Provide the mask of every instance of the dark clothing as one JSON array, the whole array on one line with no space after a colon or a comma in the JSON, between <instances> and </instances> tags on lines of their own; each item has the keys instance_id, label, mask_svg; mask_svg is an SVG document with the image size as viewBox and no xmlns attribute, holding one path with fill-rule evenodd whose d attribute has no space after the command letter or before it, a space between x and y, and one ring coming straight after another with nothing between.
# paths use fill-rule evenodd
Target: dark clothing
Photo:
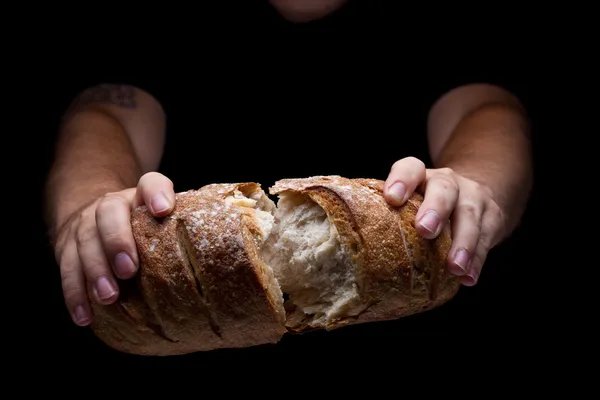
<instances>
[{"instance_id":1,"label":"dark clothing","mask_svg":"<svg viewBox=\"0 0 600 400\"><path fill-rule=\"evenodd\" d=\"M281 178L334 174L352 177L385 178L393 162L402 157L413 155L425 160L427 156L427 145L425 132L427 111L435 97L423 92L428 89L415 84L399 90L358 80L350 84L345 83L342 74L321 76L318 71L304 77L289 77L287 81L279 81L278 77L265 75L260 84L239 82L235 89L219 95L197 89L205 96L197 96L194 102L181 93L183 88L163 86L163 91L157 97L167 111L168 118L167 143L161 168L162 172L173 179L178 189L187 189L214 182L255 181L268 185Z\"/></svg>"},{"instance_id":2,"label":"dark clothing","mask_svg":"<svg viewBox=\"0 0 600 400\"><path fill-rule=\"evenodd\" d=\"M161 172L173 179L177 190L185 190L216 182L257 181L268 186L277 179L318 175L337 174L349 177L385 178L394 161L407 156L415 156L430 165L426 135L427 114L435 101L448 90L471 80L413 80L399 71L390 76L372 76L376 71L367 71L360 76L360 68L351 67L333 74L319 70L290 73L285 79L265 72L258 82L250 76L240 77L209 89L200 81L170 86L168 82L160 82L156 89L150 84L140 86L155 95L167 111L167 141Z\"/></svg>"},{"instance_id":3,"label":"dark clothing","mask_svg":"<svg viewBox=\"0 0 600 400\"><path fill-rule=\"evenodd\" d=\"M416 156L429 164L426 135L426 118L431 105L446 91L463 84L475 82L496 83L517 92L522 89L483 69L484 63L460 62L460 57L439 56L437 63L420 63L420 55L432 51L426 44L415 55L404 46L409 42L416 46L415 38L399 35L397 45L383 34L374 40L370 37L361 41L359 34L343 34L383 24L398 10L388 9L395 2L363 2L355 0L325 20L301 26L285 23L268 5L244 6L246 19L256 21L257 27L267 27L264 42L251 45L238 33L229 37L223 33L212 47L199 38L197 48L182 45L186 54L197 54L198 65L184 64L179 72L175 60L169 66L170 75L155 75L154 81L144 80L142 74L133 77L111 76L97 80L133 84L149 92L159 100L167 112L167 143L160 171L174 180L177 191L196 188L207 183L220 182L255 181L267 186L281 178L331 174L385 179L393 162L407 156ZM223 18L224 33L228 30L227 20Z\"/></svg>"}]
</instances>

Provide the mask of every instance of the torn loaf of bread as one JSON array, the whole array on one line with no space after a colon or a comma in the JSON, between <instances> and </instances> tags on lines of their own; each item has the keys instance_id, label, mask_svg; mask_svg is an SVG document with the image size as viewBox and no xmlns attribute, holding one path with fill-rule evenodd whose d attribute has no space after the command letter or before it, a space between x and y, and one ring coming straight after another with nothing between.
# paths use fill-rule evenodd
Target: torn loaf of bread
<instances>
[{"instance_id":1,"label":"torn loaf of bread","mask_svg":"<svg viewBox=\"0 0 600 400\"><path fill-rule=\"evenodd\" d=\"M331 330L346 325L395 319L432 309L452 299L460 287L458 278L447 272L446 258L451 243L449 227L434 240L421 239L414 226L414 219L422 199L417 193L402 207L390 207L382 196L383 182L378 180L344 178L337 176L279 180L269 192L280 197L277 206L256 183L215 184L176 195L176 206L172 214L162 219L153 218L144 206L133 211L132 227L142 265L136 278L122 283L122 292L117 302L108 306L94 305L93 331L106 344L119 351L145 355L173 355L224 348L246 347L277 342L288 332L304 332L315 329Z\"/></svg>"}]
</instances>

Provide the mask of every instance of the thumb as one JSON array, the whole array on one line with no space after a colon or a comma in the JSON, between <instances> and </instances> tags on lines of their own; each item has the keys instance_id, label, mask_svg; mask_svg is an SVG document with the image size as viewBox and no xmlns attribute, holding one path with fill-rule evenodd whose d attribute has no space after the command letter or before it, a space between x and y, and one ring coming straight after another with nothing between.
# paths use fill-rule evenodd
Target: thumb
<instances>
[{"instance_id":1,"label":"thumb","mask_svg":"<svg viewBox=\"0 0 600 400\"><path fill-rule=\"evenodd\" d=\"M403 204L414 192L417 188L426 178L426 168L424 163L420 160L414 157L406 157L394 163L384 186L384 197L390 205L399 206Z\"/></svg>"},{"instance_id":2,"label":"thumb","mask_svg":"<svg viewBox=\"0 0 600 400\"><path fill-rule=\"evenodd\" d=\"M173 182L168 178L160 173L150 172L142 176L138 183L136 196L139 204L145 204L155 217L163 217L171 213L175 204L175 196Z\"/></svg>"}]
</instances>

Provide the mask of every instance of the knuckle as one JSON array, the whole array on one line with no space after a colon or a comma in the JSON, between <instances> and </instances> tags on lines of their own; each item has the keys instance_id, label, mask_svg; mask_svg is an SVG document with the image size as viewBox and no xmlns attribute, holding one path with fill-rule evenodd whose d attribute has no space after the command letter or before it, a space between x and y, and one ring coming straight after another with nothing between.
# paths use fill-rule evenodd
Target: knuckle
<instances>
[{"instance_id":1,"label":"knuckle","mask_svg":"<svg viewBox=\"0 0 600 400\"><path fill-rule=\"evenodd\" d=\"M78 219L80 222L89 219L91 212L89 207L87 207L85 208L79 212L78 217Z\"/></svg>"},{"instance_id":2,"label":"knuckle","mask_svg":"<svg viewBox=\"0 0 600 400\"><path fill-rule=\"evenodd\" d=\"M85 222L87 223L81 223L77 229L76 240L78 247L85 245L97 237L97 231L95 223Z\"/></svg>"},{"instance_id":3,"label":"knuckle","mask_svg":"<svg viewBox=\"0 0 600 400\"><path fill-rule=\"evenodd\" d=\"M77 284L71 285L67 282L63 286L63 296L67 305L73 307L79 304L85 300L85 289L78 285Z\"/></svg>"},{"instance_id":4,"label":"knuckle","mask_svg":"<svg viewBox=\"0 0 600 400\"><path fill-rule=\"evenodd\" d=\"M395 161L392 166L392 170L395 170L402 166L404 163L405 162L404 159L400 159L400 160Z\"/></svg>"},{"instance_id":5,"label":"knuckle","mask_svg":"<svg viewBox=\"0 0 600 400\"><path fill-rule=\"evenodd\" d=\"M150 178L162 176L163 175L157 172L152 171L144 174L140 177L140 180L145 180Z\"/></svg>"},{"instance_id":6,"label":"knuckle","mask_svg":"<svg viewBox=\"0 0 600 400\"><path fill-rule=\"evenodd\" d=\"M119 231L115 231L113 232L107 232L103 234L102 239L103 242L107 248L114 249L119 248L119 249L127 247L128 239L124 233Z\"/></svg>"},{"instance_id":7,"label":"knuckle","mask_svg":"<svg viewBox=\"0 0 600 400\"><path fill-rule=\"evenodd\" d=\"M502 211L500 207L494 202L490 201L491 204L487 204L485 214L486 225L490 231L494 232L494 234L490 233L488 240L492 245L497 242L498 242L507 235L507 222L505 216Z\"/></svg>"},{"instance_id":8,"label":"knuckle","mask_svg":"<svg viewBox=\"0 0 600 400\"><path fill-rule=\"evenodd\" d=\"M58 254L63 251L68 237L71 236L67 234L71 232L60 232L57 236L55 240L55 250Z\"/></svg>"},{"instance_id":9,"label":"knuckle","mask_svg":"<svg viewBox=\"0 0 600 400\"><path fill-rule=\"evenodd\" d=\"M67 303L73 305L81 302L85 297L85 288L79 283L77 279L76 274L72 269L61 269L61 284L64 297Z\"/></svg>"},{"instance_id":10,"label":"knuckle","mask_svg":"<svg viewBox=\"0 0 600 400\"><path fill-rule=\"evenodd\" d=\"M459 188L457 183L451 176L444 173L441 174L436 176L435 180L436 184L442 187L446 190L458 191Z\"/></svg>"},{"instance_id":11,"label":"knuckle","mask_svg":"<svg viewBox=\"0 0 600 400\"><path fill-rule=\"evenodd\" d=\"M438 168L437 171L438 173L444 176L451 177L454 175L454 171L450 168L448 167Z\"/></svg>"},{"instance_id":12,"label":"knuckle","mask_svg":"<svg viewBox=\"0 0 600 400\"><path fill-rule=\"evenodd\" d=\"M475 221L479 221L480 219L481 212L481 208L476 205L475 203L469 202L463 202L457 206L463 216L470 219Z\"/></svg>"},{"instance_id":13,"label":"knuckle","mask_svg":"<svg viewBox=\"0 0 600 400\"><path fill-rule=\"evenodd\" d=\"M67 244L67 236L60 238L56 243L54 247L54 252L55 260L60 264L62 264L65 251L65 248Z\"/></svg>"},{"instance_id":14,"label":"knuckle","mask_svg":"<svg viewBox=\"0 0 600 400\"><path fill-rule=\"evenodd\" d=\"M99 204L105 203L105 202L113 200L115 198L120 197L118 193L114 192L109 192L100 197L99 202Z\"/></svg>"},{"instance_id":15,"label":"knuckle","mask_svg":"<svg viewBox=\"0 0 600 400\"><path fill-rule=\"evenodd\" d=\"M101 276L106 275L110 272L103 257L95 256L96 257L91 257L83 263L83 270L88 280L92 281Z\"/></svg>"},{"instance_id":16,"label":"knuckle","mask_svg":"<svg viewBox=\"0 0 600 400\"><path fill-rule=\"evenodd\" d=\"M473 182L472 191L479 197L488 198L492 197L490 189L478 182Z\"/></svg>"},{"instance_id":17,"label":"knuckle","mask_svg":"<svg viewBox=\"0 0 600 400\"><path fill-rule=\"evenodd\" d=\"M453 205L452 199L442 193L438 191L434 192L432 191L430 192L426 192L425 197L424 205L422 207L425 209L434 209L439 213L444 214L449 213Z\"/></svg>"},{"instance_id":18,"label":"knuckle","mask_svg":"<svg viewBox=\"0 0 600 400\"><path fill-rule=\"evenodd\" d=\"M63 256L60 261L60 265L61 281L63 285L67 283L73 274L73 273L75 269L76 265L68 260L67 260L65 256Z\"/></svg>"},{"instance_id":19,"label":"knuckle","mask_svg":"<svg viewBox=\"0 0 600 400\"><path fill-rule=\"evenodd\" d=\"M120 207L127 206L127 202L120 194L116 193L110 193L104 195L100 200L96 209L96 216L103 214L107 212L111 212L115 207Z\"/></svg>"},{"instance_id":20,"label":"knuckle","mask_svg":"<svg viewBox=\"0 0 600 400\"><path fill-rule=\"evenodd\" d=\"M424 165L423 161L418 158L417 158L413 156L410 156L405 158L406 161L413 163L416 165L420 165L424 166Z\"/></svg>"},{"instance_id":21,"label":"knuckle","mask_svg":"<svg viewBox=\"0 0 600 400\"><path fill-rule=\"evenodd\" d=\"M140 178L138 182L138 186L141 185L147 181L153 181L160 180L166 183L173 184L171 180L169 178L162 174L157 172L147 172Z\"/></svg>"},{"instance_id":22,"label":"knuckle","mask_svg":"<svg viewBox=\"0 0 600 400\"><path fill-rule=\"evenodd\" d=\"M490 214L494 217L499 218L502 216L502 211L500 207L495 201L491 200L490 200L487 205L487 209Z\"/></svg>"},{"instance_id":23,"label":"knuckle","mask_svg":"<svg viewBox=\"0 0 600 400\"><path fill-rule=\"evenodd\" d=\"M425 165L423 161L413 156L409 156L396 161L393 165L392 168L411 166L411 168L418 169L425 169Z\"/></svg>"},{"instance_id":24,"label":"knuckle","mask_svg":"<svg viewBox=\"0 0 600 400\"><path fill-rule=\"evenodd\" d=\"M426 167L423 161L415 157L408 157L407 160L411 165L411 166L417 170L424 170L427 168Z\"/></svg>"}]
</instances>

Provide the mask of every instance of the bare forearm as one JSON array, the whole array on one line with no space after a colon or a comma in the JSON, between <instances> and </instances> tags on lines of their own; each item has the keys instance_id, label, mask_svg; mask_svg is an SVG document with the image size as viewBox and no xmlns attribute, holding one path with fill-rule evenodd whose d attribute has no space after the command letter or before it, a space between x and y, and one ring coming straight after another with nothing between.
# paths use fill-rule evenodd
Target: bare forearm
<instances>
[{"instance_id":1,"label":"bare forearm","mask_svg":"<svg viewBox=\"0 0 600 400\"><path fill-rule=\"evenodd\" d=\"M108 192L118 191L135 186L143 173L155 170L159 166L165 140L165 114L157 100L147 93L130 85L104 84L84 90L73 102L70 108L65 114L56 145L54 162L47 181L46 202L47 220L52 229L56 229L74 212Z\"/></svg>"},{"instance_id":2,"label":"bare forearm","mask_svg":"<svg viewBox=\"0 0 600 400\"><path fill-rule=\"evenodd\" d=\"M56 148L55 161L49 175L47 185L47 199L49 223L55 228L77 209L108 192L121 190L135 185L141 174L141 168L136 156L131 142L124 127L117 119L102 111L92 109L79 112L70 117L61 128Z\"/></svg>"},{"instance_id":3,"label":"bare forearm","mask_svg":"<svg viewBox=\"0 0 600 400\"><path fill-rule=\"evenodd\" d=\"M500 102L487 104L477 108L463 117L453 130L448 139L437 154L432 154L435 168L448 167L464 176L480 183L491 190L493 197L503 211L509 233L515 228L524 210L532 184L532 171L531 148L529 136L529 122L522 110L514 105Z\"/></svg>"}]
</instances>

